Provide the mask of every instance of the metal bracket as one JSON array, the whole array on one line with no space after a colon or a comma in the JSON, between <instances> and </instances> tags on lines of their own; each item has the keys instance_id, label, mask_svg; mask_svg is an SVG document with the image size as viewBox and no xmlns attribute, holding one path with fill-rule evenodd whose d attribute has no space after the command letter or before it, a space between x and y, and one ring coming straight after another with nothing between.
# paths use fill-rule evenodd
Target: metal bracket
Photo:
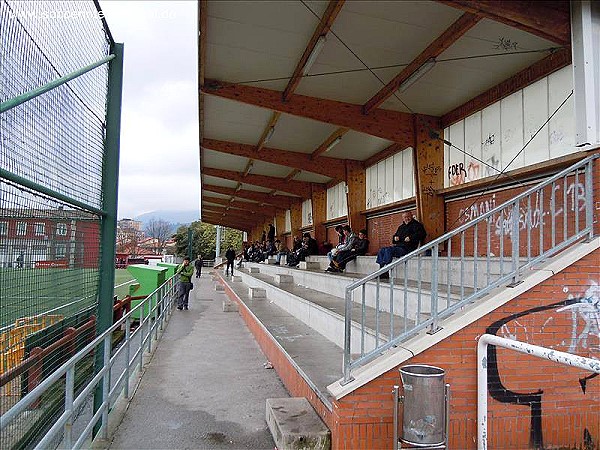
<instances>
[{"instance_id":1,"label":"metal bracket","mask_svg":"<svg viewBox=\"0 0 600 450\"><path fill-rule=\"evenodd\" d=\"M513 288L517 286L522 283L523 283L522 279L521 281L515 281L507 285L507 287L512 288Z\"/></svg>"},{"instance_id":2,"label":"metal bracket","mask_svg":"<svg viewBox=\"0 0 600 450\"><path fill-rule=\"evenodd\" d=\"M439 327L439 326L434 329L431 329L426 332L426 334L431 335L435 334L443 329L443 327Z\"/></svg>"},{"instance_id":3,"label":"metal bracket","mask_svg":"<svg viewBox=\"0 0 600 450\"><path fill-rule=\"evenodd\" d=\"M348 380L344 380L340 381L340 385L343 386L344 386L354 381L356 379L352 376L350 376Z\"/></svg>"}]
</instances>

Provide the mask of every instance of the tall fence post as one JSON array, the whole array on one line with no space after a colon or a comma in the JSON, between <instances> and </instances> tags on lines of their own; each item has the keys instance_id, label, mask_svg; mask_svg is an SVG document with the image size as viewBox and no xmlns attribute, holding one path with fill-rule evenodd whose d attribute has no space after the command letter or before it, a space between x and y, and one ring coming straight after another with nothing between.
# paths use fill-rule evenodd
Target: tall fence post
<instances>
[{"instance_id":1,"label":"tall fence post","mask_svg":"<svg viewBox=\"0 0 600 450\"><path fill-rule=\"evenodd\" d=\"M102 219L101 236L100 285L99 284L97 334L101 333L112 326L113 310L113 304L116 234L117 208L117 195L119 160L121 109L123 69L123 44L115 43L110 50L116 56L110 63L109 67L105 149L102 181L103 207L104 215ZM103 398L102 385L97 386L94 397L94 413L98 411L102 403ZM104 353L102 349L96 353L95 368L96 374L100 371L104 363ZM97 424L94 430L94 437L97 433L101 424ZM102 425L107 426L106 422Z\"/></svg>"}]
</instances>

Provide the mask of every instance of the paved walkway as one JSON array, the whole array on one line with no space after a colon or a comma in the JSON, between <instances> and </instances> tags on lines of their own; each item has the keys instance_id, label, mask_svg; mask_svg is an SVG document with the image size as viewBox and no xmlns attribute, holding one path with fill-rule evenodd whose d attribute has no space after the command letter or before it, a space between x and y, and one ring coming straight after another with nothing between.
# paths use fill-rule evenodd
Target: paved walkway
<instances>
[{"instance_id":1,"label":"paved walkway","mask_svg":"<svg viewBox=\"0 0 600 450\"><path fill-rule=\"evenodd\" d=\"M273 449L275 445L265 422L266 398L289 397L275 371L263 368L266 359L237 312L222 313L222 301L225 297L224 293L215 291L211 275L204 272L200 279L195 279L188 312L175 309L163 336L122 421L115 433L110 449Z\"/></svg>"}]
</instances>

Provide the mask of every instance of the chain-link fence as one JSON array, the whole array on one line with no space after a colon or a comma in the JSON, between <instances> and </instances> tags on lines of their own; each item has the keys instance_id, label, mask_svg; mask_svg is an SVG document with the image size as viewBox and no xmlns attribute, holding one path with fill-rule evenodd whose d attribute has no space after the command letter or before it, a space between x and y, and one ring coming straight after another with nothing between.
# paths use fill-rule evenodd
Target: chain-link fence
<instances>
[{"instance_id":1,"label":"chain-link fence","mask_svg":"<svg viewBox=\"0 0 600 450\"><path fill-rule=\"evenodd\" d=\"M102 64L61 84L56 81L107 57L111 49L111 38L99 12L97 3L92 1L22 1L0 0L0 123L0 351L0 413L4 413L95 336L101 259L103 248L102 228L104 201L103 185L109 64ZM53 423L65 401L50 391L29 408L29 413L1 431L2 448L27 448L35 444ZM93 374L93 361L89 360L76 371L76 385ZM46 92L21 102L19 98L46 86L53 87Z\"/></svg>"}]
</instances>

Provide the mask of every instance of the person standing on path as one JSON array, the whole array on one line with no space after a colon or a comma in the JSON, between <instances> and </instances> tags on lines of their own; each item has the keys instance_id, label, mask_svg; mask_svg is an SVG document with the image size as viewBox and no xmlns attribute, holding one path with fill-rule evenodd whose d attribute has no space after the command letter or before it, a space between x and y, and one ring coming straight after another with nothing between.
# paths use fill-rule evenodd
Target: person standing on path
<instances>
[{"instance_id":1,"label":"person standing on path","mask_svg":"<svg viewBox=\"0 0 600 450\"><path fill-rule=\"evenodd\" d=\"M227 261L226 272L226 276L230 275L229 274L229 269L231 269L231 274L233 277L234 266L234 262L236 255L234 250L232 246L229 246L229 247L225 254L225 257Z\"/></svg>"},{"instance_id":2,"label":"person standing on path","mask_svg":"<svg viewBox=\"0 0 600 450\"><path fill-rule=\"evenodd\" d=\"M190 263L190 257L185 257L182 264L181 263L177 269L176 274L180 274L180 279L178 285L178 302L177 309L180 310L184 309L188 311L189 297L189 293L193 287L191 280L194 274L194 267Z\"/></svg>"},{"instance_id":3,"label":"person standing on path","mask_svg":"<svg viewBox=\"0 0 600 450\"><path fill-rule=\"evenodd\" d=\"M201 274L202 267L203 263L202 255L199 254L194 264L196 271L196 278L200 278Z\"/></svg>"}]
</instances>

